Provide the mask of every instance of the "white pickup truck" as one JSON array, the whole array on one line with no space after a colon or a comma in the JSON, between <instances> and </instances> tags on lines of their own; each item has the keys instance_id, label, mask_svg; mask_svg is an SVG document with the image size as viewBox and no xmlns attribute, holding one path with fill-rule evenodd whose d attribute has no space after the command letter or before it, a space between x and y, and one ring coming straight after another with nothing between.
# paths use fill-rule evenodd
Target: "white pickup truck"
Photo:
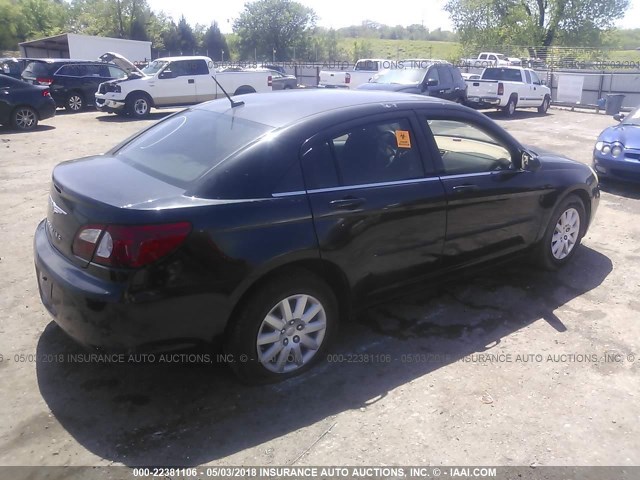
<instances>
[{"instance_id":1,"label":"white pickup truck","mask_svg":"<svg viewBox=\"0 0 640 480\"><path fill-rule=\"evenodd\" d=\"M481 75L480 79L466 80L467 86L467 105L475 109L490 108L497 108L502 110L506 116L512 116L517 107L536 107L540 113L546 113L550 105L551 99L551 91L539 78L534 70L518 67L491 67L485 69Z\"/></svg>"},{"instance_id":2,"label":"white pickup truck","mask_svg":"<svg viewBox=\"0 0 640 480\"><path fill-rule=\"evenodd\" d=\"M472 58L462 59L462 65L466 67L487 68L487 67L504 66L519 65L522 60L515 58L509 58L503 54L491 52L482 52L478 54L477 58Z\"/></svg>"},{"instance_id":3,"label":"white pickup truck","mask_svg":"<svg viewBox=\"0 0 640 480\"><path fill-rule=\"evenodd\" d=\"M321 71L319 75L319 87L330 88L345 88L354 89L360 85L366 83L377 73L384 70L389 69L394 67L393 62L382 59L359 59L356 63L352 71Z\"/></svg>"},{"instance_id":4,"label":"white pickup truck","mask_svg":"<svg viewBox=\"0 0 640 480\"><path fill-rule=\"evenodd\" d=\"M140 118L147 116L151 108L178 106L194 104L225 96L212 77L215 77L229 95L239 95L249 93L272 91L272 77L267 71L216 72L211 58L200 56L168 57L155 59L141 71L125 58L115 53L108 53L99 57L104 61L111 61L127 71L129 75L124 79L108 81L100 84L95 96L97 110Z\"/></svg>"}]
</instances>

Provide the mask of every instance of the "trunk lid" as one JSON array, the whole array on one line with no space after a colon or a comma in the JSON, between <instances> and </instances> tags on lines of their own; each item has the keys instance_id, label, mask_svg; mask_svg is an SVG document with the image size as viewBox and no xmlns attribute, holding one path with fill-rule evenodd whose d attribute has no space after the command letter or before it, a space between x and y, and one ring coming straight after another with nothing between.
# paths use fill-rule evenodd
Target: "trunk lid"
<instances>
[{"instance_id":1,"label":"trunk lid","mask_svg":"<svg viewBox=\"0 0 640 480\"><path fill-rule=\"evenodd\" d=\"M154 222L153 216L157 217L157 211L153 208L159 201L166 205L171 203L169 199L183 196L184 190L148 175L110 156L99 156L62 163L55 168L52 177L46 225L47 234L52 245L59 251L77 265L85 266L89 263L74 255L72 247L76 235L80 227L91 224L124 224Z\"/></svg>"}]
</instances>

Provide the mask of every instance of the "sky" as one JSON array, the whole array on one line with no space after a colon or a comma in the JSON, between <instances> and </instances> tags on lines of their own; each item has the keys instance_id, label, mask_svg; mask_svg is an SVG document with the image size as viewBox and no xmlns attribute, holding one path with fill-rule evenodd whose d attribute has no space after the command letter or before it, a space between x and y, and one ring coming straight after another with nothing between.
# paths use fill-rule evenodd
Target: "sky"
<instances>
[{"instance_id":1,"label":"sky","mask_svg":"<svg viewBox=\"0 0 640 480\"><path fill-rule=\"evenodd\" d=\"M426 1L406 0L395 0L390 3L386 1L322 0L296 0L314 10L318 16L318 25L329 28L337 28L360 24L364 19L392 26L399 25L422 24L430 30L438 29L451 30L452 26L446 13L442 8L447 0L430 0ZM196 0L147 0L153 11L163 11L177 21L183 13L190 25L201 24L207 25L216 20L223 33L231 33L234 19L238 17L244 6L245 0L208 1ZM617 22L619 28L640 28L640 0L631 0L631 6L624 18Z\"/></svg>"}]
</instances>

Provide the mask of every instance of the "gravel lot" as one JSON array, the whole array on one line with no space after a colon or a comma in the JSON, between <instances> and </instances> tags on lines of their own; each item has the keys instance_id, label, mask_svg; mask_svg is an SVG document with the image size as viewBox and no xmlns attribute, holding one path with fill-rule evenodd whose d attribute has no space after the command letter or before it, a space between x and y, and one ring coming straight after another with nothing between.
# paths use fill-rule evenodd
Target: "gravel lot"
<instances>
[{"instance_id":1,"label":"gravel lot","mask_svg":"<svg viewBox=\"0 0 640 480\"><path fill-rule=\"evenodd\" d=\"M144 121L131 121L93 111L72 115L61 112L29 134L14 133L0 126L0 379L0 465L199 465L640 465L640 269L640 187L606 186L595 222L571 265L558 273L541 272L521 263L440 287L367 312L362 321L344 326L332 353L343 355L343 362L325 362L306 376L273 386L250 388L238 385L225 367L218 365L161 363L109 364L77 361L80 350L54 325L39 301L32 257L32 234L46 211L51 169L60 161L101 152L167 114L163 111ZM588 164L597 133L614 122L609 116L552 109L544 118L533 112L518 112L511 121L489 113L521 141L567 154Z\"/></svg>"}]
</instances>

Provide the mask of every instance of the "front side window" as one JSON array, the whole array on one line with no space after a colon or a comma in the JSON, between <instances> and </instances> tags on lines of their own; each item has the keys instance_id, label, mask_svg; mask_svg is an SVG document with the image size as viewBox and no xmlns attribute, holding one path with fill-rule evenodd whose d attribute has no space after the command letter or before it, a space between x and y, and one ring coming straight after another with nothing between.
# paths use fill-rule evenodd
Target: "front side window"
<instances>
[{"instance_id":1,"label":"front side window","mask_svg":"<svg viewBox=\"0 0 640 480\"><path fill-rule=\"evenodd\" d=\"M541 83L539 78L537 74L533 71L530 72L532 78L533 84L538 85L542 84ZM528 71L525 72L529 73Z\"/></svg>"},{"instance_id":2,"label":"front side window","mask_svg":"<svg viewBox=\"0 0 640 480\"><path fill-rule=\"evenodd\" d=\"M391 121L382 121L354 127L331 136L328 140L320 142L306 154L303 161L308 189L325 188L335 186L354 186L366 184L391 182L418 178L425 176L414 133L407 118Z\"/></svg>"},{"instance_id":3,"label":"front side window","mask_svg":"<svg viewBox=\"0 0 640 480\"><path fill-rule=\"evenodd\" d=\"M452 85L453 83L453 77L451 73L451 68L445 65L440 65L436 67L438 68L437 69L440 80L443 85Z\"/></svg>"},{"instance_id":4,"label":"front side window","mask_svg":"<svg viewBox=\"0 0 640 480\"><path fill-rule=\"evenodd\" d=\"M438 72L438 71L436 66L432 66L429 70L427 74L427 80L434 80L438 82L439 84L440 80Z\"/></svg>"},{"instance_id":5,"label":"front side window","mask_svg":"<svg viewBox=\"0 0 640 480\"><path fill-rule=\"evenodd\" d=\"M454 120L428 120L427 124L433 135L441 157L445 175L457 175L504 170L512 168L511 154L504 144L485 131L470 123Z\"/></svg>"}]
</instances>

